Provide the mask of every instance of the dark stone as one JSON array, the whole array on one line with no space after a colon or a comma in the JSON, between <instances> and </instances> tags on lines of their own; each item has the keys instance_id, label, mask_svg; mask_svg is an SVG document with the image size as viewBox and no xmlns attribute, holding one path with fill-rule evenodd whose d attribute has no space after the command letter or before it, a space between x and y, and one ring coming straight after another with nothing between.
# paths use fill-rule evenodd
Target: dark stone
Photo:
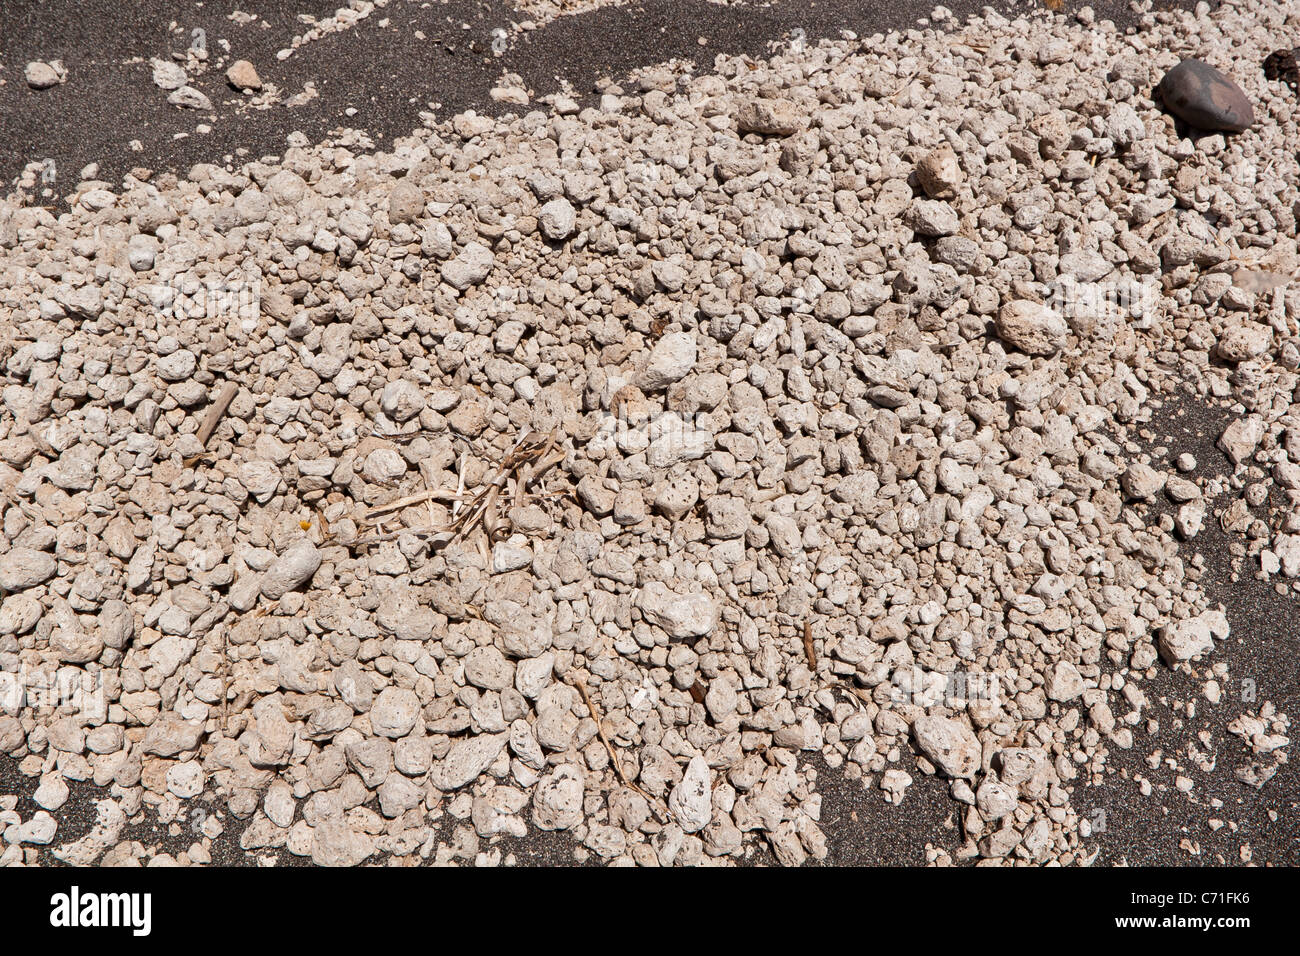
<instances>
[{"instance_id":1,"label":"dark stone","mask_svg":"<svg viewBox=\"0 0 1300 956\"><path fill-rule=\"evenodd\" d=\"M1242 132L1254 123L1253 107L1241 89L1224 74L1203 61L1186 58L1166 73L1157 88L1163 104L1170 112L1190 125L1201 129L1233 133Z\"/></svg>"},{"instance_id":2,"label":"dark stone","mask_svg":"<svg viewBox=\"0 0 1300 956\"><path fill-rule=\"evenodd\" d=\"M1298 68L1295 50L1287 49L1273 52L1264 60L1262 66L1266 78L1272 81L1280 80L1290 87L1293 92L1300 91L1300 68Z\"/></svg>"}]
</instances>

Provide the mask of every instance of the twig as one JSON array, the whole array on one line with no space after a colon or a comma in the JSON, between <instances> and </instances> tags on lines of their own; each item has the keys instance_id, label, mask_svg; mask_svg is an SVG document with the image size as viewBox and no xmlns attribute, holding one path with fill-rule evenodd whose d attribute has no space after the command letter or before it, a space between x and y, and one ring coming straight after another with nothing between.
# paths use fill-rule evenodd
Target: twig
<instances>
[{"instance_id":1,"label":"twig","mask_svg":"<svg viewBox=\"0 0 1300 956\"><path fill-rule=\"evenodd\" d=\"M427 503L427 511L429 518L431 524L436 522L437 516L433 503L433 496L435 491L428 473L421 469L421 473L424 480L427 493L431 496Z\"/></svg>"},{"instance_id":2,"label":"twig","mask_svg":"<svg viewBox=\"0 0 1300 956\"><path fill-rule=\"evenodd\" d=\"M228 715L230 680L230 666L228 644L228 629L223 626L222 631L222 697L221 720L221 731L223 738L226 734Z\"/></svg>"},{"instance_id":3,"label":"twig","mask_svg":"<svg viewBox=\"0 0 1300 956\"><path fill-rule=\"evenodd\" d=\"M817 665L817 658L812 635L811 622L805 619L803 627L803 646L810 666L815 672Z\"/></svg>"},{"instance_id":4,"label":"twig","mask_svg":"<svg viewBox=\"0 0 1300 956\"><path fill-rule=\"evenodd\" d=\"M458 470L458 485L455 499L452 506L452 517L455 518L459 513L464 494L465 472L467 453L463 452Z\"/></svg>"},{"instance_id":5,"label":"twig","mask_svg":"<svg viewBox=\"0 0 1300 956\"><path fill-rule=\"evenodd\" d=\"M362 546L391 539L407 533L423 536L442 537L443 546L467 537L480 525L486 534L488 546L508 536L511 524L499 514L503 501L521 504L529 484L537 480L546 469L564 460L565 452L556 447L554 433L544 437L530 430L520 435L496 467L495 472L472 495L465 492L467 454L462 454L456 492L431 489L371 508L365 514L365 520L375 521L375 534L352 541L352 546ZM430 527L422 529L405 528L396 532L385 532L379 518L394 511L433 500L451 502L450 520L443 526L436 526L436 516L430 503Z\"/></svg>"},{"instance_id":6,"label":"twig","mask_svg":"<svg viewBox=\"0 0 1300 956\"><path fill-rule=\"evenodd\" d=\"M232 402L238 393L239 387L235 382L227 382L209 410L196 434L199 444L204 447Z\"/></svg>"},{"instance_id":7,"label":"twig","mask_svg":"<svg viewBox=\"0 0 1300 956\"><path fill-rule=\"evenodd\" d=\"M358 538L346 543L352 547L361 547L376 543L380 543L397 539L406 534L418 537L432 537L445 536L444 544L449 543L453 537L452 533L444 527L412 528L405 527L395 531L377 533L364 538Z\"/></svg>"},{"instance_id":8,"label":"twig","mask_svg":"<svg viewBox=\"0 0 1300 956\"><path fill-rule=\"evenodd\" d=\"M500 486L494 485L489 487L483 509L482 524L490 543L494 543L509 536L509 529L505 520L501 518L497 506L500 490Z\"/></svg>"},{"instance_id":9,"label":"twig","mask_svg":"<svg viewBox=\"0 0 1300 956\"><path fill-rule=\"evenodd\" d=\"M423 436L429 436L437 433L427 429L419 428L413 431L399 432L382 432L371 428L359 437L376 437L391 442L402 444Z\"/></svg>"},{"instance_id":10,"label":"twig","mask_svg":"<svg viewBox=\"0 0 1300 956\"><path fill-rule=\"evenodd\" d=\"M584 683L574 677L568 682L579 691L597 727L598 734L608 753L616 773L623 785L641 795L658 815L655 800L642 788L628 779L623 769L617 753L605 732L600 714Z\"/></svg>"},{"instance_id":11,"label":"twig","mask_svg":"<svg viewBox=\"0 0 1300 956\"><path fill-rule=\"evenodd\" d=\"M457 501L461 499L463 495L440 489L431 489L420 493L401 498L391 502L368 509L365 515L366 519L372 519L393 511L397 511L409 506L433 500Z\"/></svg>"}]
</instances>

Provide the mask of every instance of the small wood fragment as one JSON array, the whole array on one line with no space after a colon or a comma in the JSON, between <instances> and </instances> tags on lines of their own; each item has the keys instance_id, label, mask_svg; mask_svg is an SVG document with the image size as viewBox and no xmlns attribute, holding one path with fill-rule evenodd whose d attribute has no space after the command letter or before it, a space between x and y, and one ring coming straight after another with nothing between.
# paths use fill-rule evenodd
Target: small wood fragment
<instances>
[{"instance_id":1,"label":"small wood fragment","mask_svg":"<svg viewBox=\"0 0 1300 956\"><path fill-rule=\"evenodd\" d=\"M196 435L199 444L204 447L228 409L239 389L238 385L232 382L227 382L207 413Z\"/></svg>"},{"instance_id":2,"label":"small wood fragment","mask_svg":"<svg viewBox=\"0 0 1300 956\"><path fill-rule=\"evenodd\" d=\"M803 644L806 656L811 667L815 670L817 665L817 658L812 635L811 622L805 620L803 628Z\"/></svg>"},{"instance_id":3,"label":"small wood fragment","mask_svg":"<svg viewBox=\"0 0 1300 956\"><path fill-rule=\"evenodd\" d=\"M364 516L368 519L373 519L391 512L400 510L413 505L435 500L458 502L463 499L463 495L439 489L431 489L424 492L400 498L394 501L368 509Z\"/></svg>"},{"instance_id":4,"label":"small wood fragment","mask_svg":"<svg viewBox=\"0 0 1300 956\"><path fill-rule=\"evenodd\" d=\"M230 681L230 669L228 635L227 627L222 626L221 663L222 693L221 704L220 725L221 735L225 736L228 720Z\"/></svg>"}]
</instances>

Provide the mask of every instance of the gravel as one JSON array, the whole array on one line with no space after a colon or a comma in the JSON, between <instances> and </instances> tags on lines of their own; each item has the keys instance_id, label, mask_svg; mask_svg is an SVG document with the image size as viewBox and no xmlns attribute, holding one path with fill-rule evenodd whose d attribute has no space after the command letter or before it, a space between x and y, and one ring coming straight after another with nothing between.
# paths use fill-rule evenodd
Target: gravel
<instances>
[{"instance_id":1,"label":"gravel","mask_svg":"<svg viewBox=\"0 0 1300 956\"><path fill-rule=\"evenodd\" d=\"M282 157L117 185L85 174L61 218L28 201L36 173L0 206L0 304L16 332L1 343L0 485L4 491L0 658L7 673L52 670L87 691L58 710L6 709L0 742L36 784L27 818L5 809L5 863L56 840L57 813L80 780L109 788L93 830L57 851L75 860L138 858L120 828L147 807L164 824L195 822L194 840L173 862L211 860L204 802L245 823L238 843L322 864L502 858L479 845L541 829L569 833L577 859L648 865L744 862L760 848L786 866L829 859L815 760L896 806L937 776L962 821L960 845L927 853L928 862L1089 863L1095 822L1074 801L1082 783L1107 781L1130 750L1161 764L1157 726L1201 705L1233 710L1228 740L1253 760L1240 785L1267 787L1287 757L1289 717L1219 658L1234 628L1200 583L1203 559L1189 546L1207 520L1232 537L1236 570L1296 593L1297 340L1285 283L1258 290L1295 270L1295 135L1286 85L1257 76L1260 54L1300 32L1250 1L1207 18L1162 14L1145 34L1121 34L1089 16L1010 21L993 12L957 31L829 42L756 61L720 55L710 72L663 64L603 90L599 106L490 117L465 112L372 154L296 136ZM1150 92L1184 46L1229 36L1220 61L1259 109L1239 135L1186 138ZM1151 452L1152 417L1175 395L1227 404L1236 416L1217 438L1234 470L1208 478L1177 447ZM513 465L530 433L557 453ZM453 533L459 514L485 500L481 526Z\"/></svg>"}]
</instances>

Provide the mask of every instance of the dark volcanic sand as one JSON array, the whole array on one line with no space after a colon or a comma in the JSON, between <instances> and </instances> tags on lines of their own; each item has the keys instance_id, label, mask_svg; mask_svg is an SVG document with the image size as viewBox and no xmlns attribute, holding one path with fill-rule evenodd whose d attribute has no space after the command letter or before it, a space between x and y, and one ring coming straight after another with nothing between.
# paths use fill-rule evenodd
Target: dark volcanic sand
<instances>
[{"instance_id":1,"label":"dark volcanic sand","mask_svg":"<svg viewBox=\"0 0 1300 956\"><path fill-rule=\"evenodd\" d=\"M532 32L511 33L504 55L492 54L493 31L529 19L503 0L454 0L428 3L394 2L351 29L315 40L280 62L274 54L309 28L296 15L330 16L343 0L151 0L131 3L120 0L5 0L0 6L0 178L11 184L26 163L54 158L59 174L57 193L66 193L85 164L99 163L101 178L115 183L133 167L183 172L196 162L240 161L283 152L287 134L299 129L315 142L335 128L350 127L369 133L378 148L420 125L419 113L436 104L440 120L469 108L491 113L522 109L493 103L487 94L504 71L520 74L537 97L557 91L564 80L579 94L590 94L595 80L671 58L690 60L706 70L717 52L761 55L800 28L811 41L850 29L861 36L914 26L934 8L928 0L783 0L767 5L724 6L701 0L652 0L560 18ZM190 81L212 100L215 115L173 107L152 81L149 60L186 50L194 29L204 29L210 56L208 72ZM228 60L247 59L288 98L312 82L319 96L302 107L242 110L247 98L227 86L223 70L213 66L224 53L218 41L230 41ZM70 71L67 84L45 91L31 91L21 75L27 61L61 59ZM1125 1L1100 0L1091 4L1096 14L1126 29L1136 22ZM1036 1L989 4L1011 15L1043 10ZM985 6L980 0L948 3L959 20ZM258 14L259 20L244 26L226 18L234 9ZM194 132L201 122L213 126L208 134ZM128 149L132 139L143 144L139 153Z\"/></svg>"}]
</instances>

